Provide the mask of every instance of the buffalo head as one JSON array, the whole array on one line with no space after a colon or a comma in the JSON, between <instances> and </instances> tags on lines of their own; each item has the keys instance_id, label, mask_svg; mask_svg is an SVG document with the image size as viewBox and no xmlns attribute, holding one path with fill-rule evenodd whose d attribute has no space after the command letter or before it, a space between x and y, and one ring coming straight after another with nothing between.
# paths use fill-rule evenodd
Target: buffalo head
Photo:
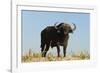
<instances>
[{"instance_id":1,"label":"buffalo head","mask_svg":"<svg viewBox=\"0 0 100 73\"><path fill-rule=\"evenodd\" d=\"M69 25L71 24L65 23L60 23L59 25L55 25L57 24L57 21L54 25L57 30L58 28L58 32L63 32L64 35L67 35L69 33L74 33L72 32L76 29L76 25L73 23L72 22L73 26Z\"/></svg>"}]
</instances>

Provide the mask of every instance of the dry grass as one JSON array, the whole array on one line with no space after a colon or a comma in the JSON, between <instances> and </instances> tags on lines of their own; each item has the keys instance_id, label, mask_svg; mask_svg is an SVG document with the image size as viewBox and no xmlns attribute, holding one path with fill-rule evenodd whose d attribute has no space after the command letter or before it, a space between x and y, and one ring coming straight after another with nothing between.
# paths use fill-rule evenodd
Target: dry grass
<instances>
[{"instance_id":1,"label":"dry grass","mask_svg":"<svg viewBox=\"0 0 100 73\"><path fill-rule=\"evenodd\" d=\"M31 51L31 50L30 48L29 52L22 56L22 62L39 62L52 61L62 61L75 60L86 60L90 59L90 55L87 53L82 52L82 51L78 53L70 55L66 55L66 57L61 57L63 56L60 57L54 56L50 53L49 52L45 58L40 56L42 55L39 53L35 53Z\"/></svg>"}]
</instances>

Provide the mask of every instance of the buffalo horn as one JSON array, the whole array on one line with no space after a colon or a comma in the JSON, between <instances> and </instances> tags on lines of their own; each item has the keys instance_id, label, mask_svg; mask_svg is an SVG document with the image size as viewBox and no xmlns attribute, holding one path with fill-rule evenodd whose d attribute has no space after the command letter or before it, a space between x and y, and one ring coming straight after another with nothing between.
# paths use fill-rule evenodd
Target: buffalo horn
<instances>
[{"instance_id":1,"label":"buffalo horn","mask_svg":"<svg viewBox=\"0 0 100 73\"><path fill-rule=\"evenodd\" d=\"M76 25L73 23L72 23L74 27L72 30L74 31L76 29Z\"/></svg>"},{"instance_id":2,"label":"buffalo horn","mask_svg":"<svg viewBox=\"0 0 100 73\"><path fill-rule=\"evenodd\" d=\"M57 24L58 23L57 21L54 25L55 28L57 29L56 23Z\"/></svg>"}]
</instances>

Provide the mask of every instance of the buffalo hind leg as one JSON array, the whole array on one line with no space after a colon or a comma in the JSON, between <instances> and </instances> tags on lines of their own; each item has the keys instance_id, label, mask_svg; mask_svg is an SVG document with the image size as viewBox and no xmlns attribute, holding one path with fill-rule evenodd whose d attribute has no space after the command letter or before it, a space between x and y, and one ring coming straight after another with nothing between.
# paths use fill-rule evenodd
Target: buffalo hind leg
<instances>
[{"instance_id":1,"label":"buffalo hind leg","mask_svg":"<svg viewBox=\"0 0 100 73\"><path fill-rule=\"evenodd\" d=\"M43 54L45 47L45 43L42 43L41 46L41 52L43 58L44 56L44 52Z\"/></svg>"},{"instance_id":2,"label":"buffalo hind leg","mask_svg":"<svg viewBox=\"0 0 100 73\"><path fill-rule=\"evenodd\" d=\"M60 56L60 48L61 47L57 46L57 52L59 58Z\"/></svg>"},{"instance_id":3,"label":"buffalo hind leg","mask_svg":"<svg viewBox=\"0 0 100 73\"><path fill-rule=\"evenodd\" d=\"M44 56L45 58L48 50L49 50L50 44L49 42L47 45L46 43L46 47L44 51Z\"/></svg>"}]
</instances>

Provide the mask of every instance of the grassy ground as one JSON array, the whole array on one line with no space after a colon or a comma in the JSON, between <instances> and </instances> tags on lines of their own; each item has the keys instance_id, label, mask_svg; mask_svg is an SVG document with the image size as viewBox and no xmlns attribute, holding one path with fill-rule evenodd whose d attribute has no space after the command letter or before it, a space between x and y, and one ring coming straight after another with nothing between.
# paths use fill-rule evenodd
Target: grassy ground
<instances>
[{"instance_id":1,"label":"grassy ground","mask_svg":"<svg viewBox=\"0 0 100 73\"><path fill-rule=\"evenodd\" d=\"M51 61L62 61L75 60L85 60L90 59L90 55L87 53L80 52L75 54L70 55L66 55L66 57L61 57L63 56L60 57L54 56L50 53L46 55L48 56L44 57L43 56L42 58L40 53L33 53L30 49L29 52L22 56L22 62L26 62L24 63L31 62L38 62Z\"/></svg>"}]
</instances>

